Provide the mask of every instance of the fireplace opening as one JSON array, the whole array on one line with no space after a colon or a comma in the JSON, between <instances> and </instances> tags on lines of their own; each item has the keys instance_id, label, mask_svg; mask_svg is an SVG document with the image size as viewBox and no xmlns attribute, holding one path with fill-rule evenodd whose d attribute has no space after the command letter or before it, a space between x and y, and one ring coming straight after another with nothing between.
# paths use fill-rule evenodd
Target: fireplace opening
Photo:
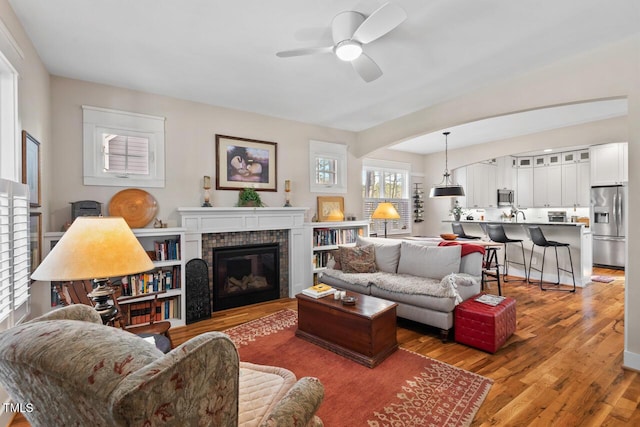
<instances>
[{"instance_id":1,"label":"fireplace opening","mask_svg":"<svg viewBox=\"0 0 640 427\"><path fill-rule=\"evenodd\" d=\"M268 244L233 246L229 247L213 248L213 310L217 311L271 300L278 299L280 294L279 261L280 246L278 242Z\"/></svg>"}]
</instances>

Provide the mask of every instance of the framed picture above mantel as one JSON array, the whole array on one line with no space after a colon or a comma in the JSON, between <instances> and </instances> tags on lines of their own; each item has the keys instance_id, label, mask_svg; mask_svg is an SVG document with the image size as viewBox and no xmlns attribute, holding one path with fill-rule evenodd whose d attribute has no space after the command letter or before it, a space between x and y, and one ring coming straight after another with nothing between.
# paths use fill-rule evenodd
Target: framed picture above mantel
<instances>
[{"instance_id":1,"label":"framed picture above mantel","mask_svg":"<svg viewBox=\"0 0 640 427\"><path fill-rule=\"evenodd\" d=\"M260 191L277 191L277 143L216 134L216 190L236 190L248 187Z\"/></svg>"}]
</instances>

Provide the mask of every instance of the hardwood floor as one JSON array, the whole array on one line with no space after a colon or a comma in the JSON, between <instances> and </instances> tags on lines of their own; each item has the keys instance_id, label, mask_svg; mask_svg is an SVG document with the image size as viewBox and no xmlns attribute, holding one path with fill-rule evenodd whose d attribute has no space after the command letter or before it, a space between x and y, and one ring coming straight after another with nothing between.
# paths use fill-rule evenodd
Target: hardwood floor
<instances>
[{"instance_id":1,"label":"hardwood floor","mask_svg":"<svg viewBox=\"0 0 640 427\"><path fill-rule=\"evenodd\" d=\"M402 347L493 379L494 385L475 418L472 426L617 426L640 425L640 378L637 372L622 369L624 329L623 319L624 301L624 271L596 269L593 274L616 276L617 280L611 283L594 283L584 288L579 288L575 294L540 290L534 285L512 280L503 285L503 294L517 300L517 331L497 353L492 355L454 342L442 343L437 330L399 318L398 339ZM216 313L212 319L169 331L174 347L192 337L209 330L222 330L286 308L296 309L296 301L289 299ZM28 423L15 420L12 427L28 427Z\"/></svg>"}]
</instances>

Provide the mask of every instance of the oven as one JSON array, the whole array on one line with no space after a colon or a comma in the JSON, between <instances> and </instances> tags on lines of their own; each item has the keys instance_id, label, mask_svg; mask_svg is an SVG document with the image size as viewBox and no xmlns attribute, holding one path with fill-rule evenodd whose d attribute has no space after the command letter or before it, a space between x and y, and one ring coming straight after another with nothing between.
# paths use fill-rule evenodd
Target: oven
<instances>
[{"instance_id":1,"label":"oven","mask_svg":"<svg viewBox=\"0 0 640 427\"><path fill-rule=\"evenodd\" d=\"M566 213L565 211L548 211L548 221L551 222L557 223L566 222L567 218Z\"/></svg>"}]
</instances>

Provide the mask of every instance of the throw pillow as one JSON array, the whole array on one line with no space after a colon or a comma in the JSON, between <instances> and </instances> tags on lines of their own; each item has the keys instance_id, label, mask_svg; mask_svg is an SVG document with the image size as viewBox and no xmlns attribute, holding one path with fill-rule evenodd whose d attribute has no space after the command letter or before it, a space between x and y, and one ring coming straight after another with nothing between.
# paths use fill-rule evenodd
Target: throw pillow
<instances>
[{"instance_id":1,"label":"throw pillow","mask_svg":"<svg viewBox=\"0 0 640 427\"><path fill-rule=\"evenodd\" d=\"M327 268L338 270L342 269L340 261L340 253L339 248L338 250L334 250L330 252L330 257L328 262L327 263Z\"/></svg>"},{"instance_id":2,"label":"throw pillow","mask_svg":"<svg viewBox=\"0 0 640 427\"><path fill-rule=\"evenodd\" d=\"M358 236L356 242L356 246L363 246L374 245L375 249L375 261L377 269L380 271L391 273L396 273L398 264L400 257L401 240L378 238L369 238Z\"/></svg>"},{"instance_id":3,"label":"throw pillow","mask_svg":"<svg viewBox=\"0 0 640 427\"><path fill-rule=\"evenodd\" d=\"M369 273L376 272L375 255L375 248L373 245L357 247L339 247L339 255L342 271L346 273Z\"/></svg>"},{"instance_id":4,"label":"throw pillow","mask_svg":"<svg viewBox=\"0 0 640 427\"><path fill-rule=\"evenodd\" d=\"M400 260L398 266L398 273L430 278L441 280L445 276L451 273L458 273L460 269L460 260L461 250L460 246L441 247L416 245L408 242L402 242Z\"/></svg>"}]
</instances>

